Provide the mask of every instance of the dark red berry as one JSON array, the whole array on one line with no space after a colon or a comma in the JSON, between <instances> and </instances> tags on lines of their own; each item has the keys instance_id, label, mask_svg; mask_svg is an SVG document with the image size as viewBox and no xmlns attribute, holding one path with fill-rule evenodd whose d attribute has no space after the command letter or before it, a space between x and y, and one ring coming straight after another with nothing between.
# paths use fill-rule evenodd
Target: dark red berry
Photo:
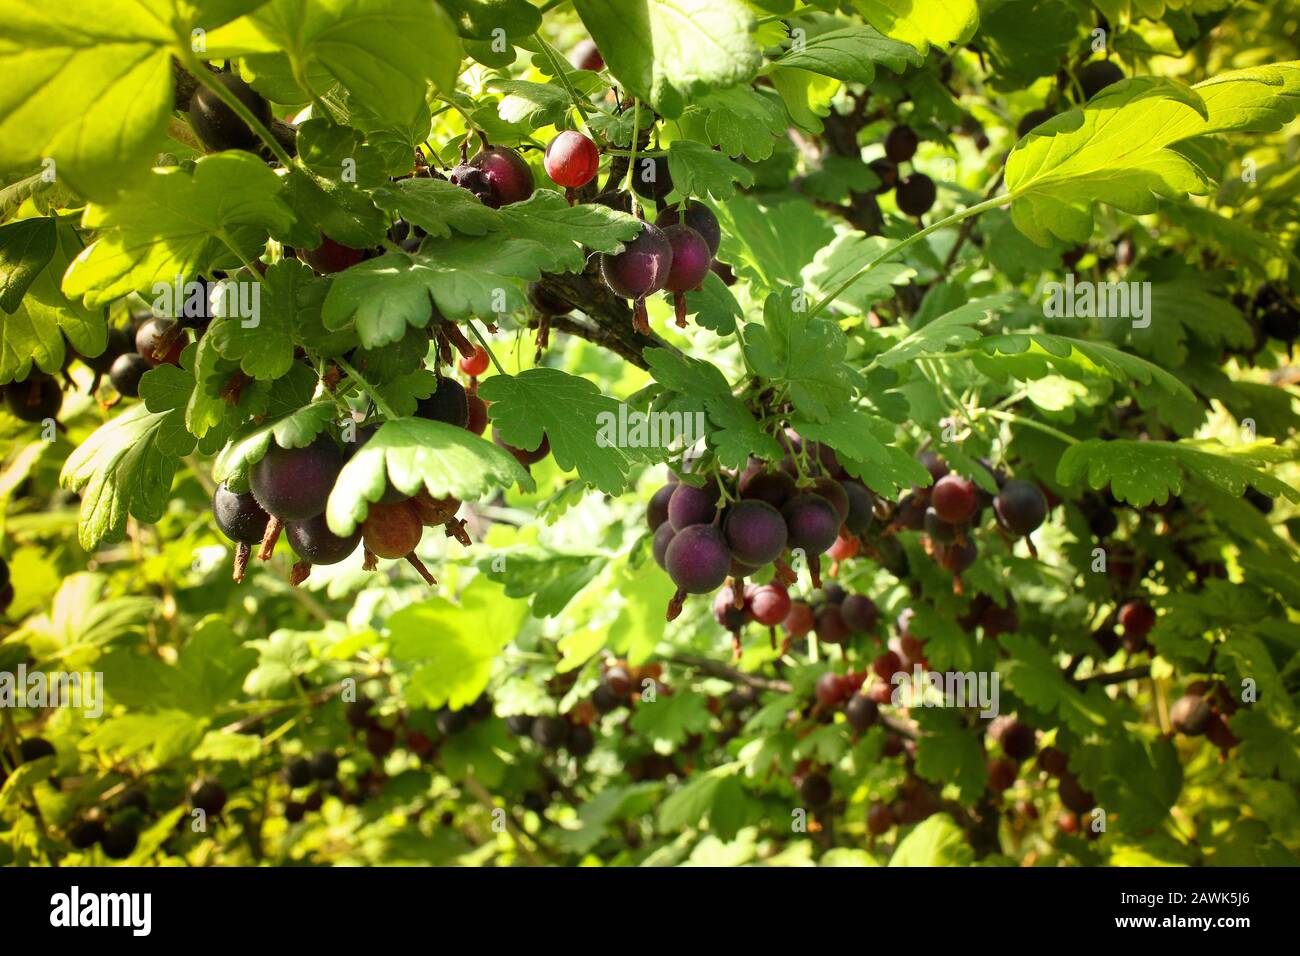
<instances>
[{"instance_id":1,"label":"dark red berry","mask_svg":"<svg viewBox=\"0 0 1300 956\"><path fill-rule=\"evenodd\" d=\"M344 461L343 454L330 438L321 436L308 446L301 448L283 448L272 442L263 457L253 467L250 474L251 490L257 501L268 513L285 521L303 520L322 514Z\"/></svg>"},{"instance_id":2,"label":"dark red berry","mask_svg":"<svg viewBox=\"0 0 1300 956\"><path fill-rule=\"evenodd\" d=\"M821 555L833 545L839 533L840 519L833 505L820 495L808 493L801 493L790 499L781 510L789 532L789 544L792 549L799 549L811 557Z\"/></svg>"},{"instance_id":3,"label":"dark red berry","mask_svg":"<svg viewBox=\"0 0 1300 956\"><path fill-rule=\"evenodd\" d=\"M678 207L669 207L659 214L655 223L666 231L668 227L681 223L693 229L705 240L711 257L716 255L721 241L721 228L716 217L710 208L702 203L692 200L686 204L684 216Z\"/></svg>"},{"instance_id":4,"label":"dark red berry","mask_svg":"<svg viewBox=\"0 0 1300 956\"><path fill-rule=\"evenodd\" d=\"M666 521L655 530L652 545L652 552L655 562L666 571L666 556L668 547L676 533L670 522Z\"/></svg>"},{"instance_id":5,"label":"dark red berry","mask_svg":"<svg viewBox=\"0 0 1300 956\"><path fill-rule=\"evenodd\" d=\"M635 160L636 164L632 172L632 188L639 195L645 198L656 200L662 200L673 191L673 181L670 174L667 156L638 156Z\"/></svg>"},{"instance_id":6,"label":"dark red berry","mask_svg":"<svg viewBox=\"0 0 1300 956\"><path fill-rule=\"evenodd\" d=\"M845 700L852 691L845 676L829 671L820 676L815 686L815 697L824 707L835 707Z\"/></svg>"},{"instance_id":7,"label":"dark red berry","mask_svg":"<svg viewBox=\"0 0 1300 956\"><path fill-rule=\"evenodd\" d=\"M815 624L815 619L811 607L804 601L793 601L789 611L780 625L789 637L801 637L811 632Z\"/></svg>"},{"instance_id":8,"label":"dark red berry","mask_svg":"<svg viewBox=\"0 0 1300 956\"><path fill-rule=\"evenodd\" d=\"M716 484L709 484L701 488L683 482L676 485L669 499L668 510L668 517L674 529L679 531L684 528L692 525L713 523L716 513L720 492Z\"/></svg>"},{"instance_id":9,"label":"dark red berry","mask_svg":"<svg viewBox=\"0 0 1300 956\"><path fill-rule=\"evenodd\" d=\"M442 422L463 428L467 426L469 417L468 395L464 387L453 378L439 377L434 394L417 402L416 417Z\"/></svg>"},{"instance_id":10,"label":"dark red berry","mask_svg":"<svg viewBox=\"0 0 1300 956\"><path fill-rule=\"evenodd\" d=\"M152 366L139 353L129 352L116 357L109 371L109 380L118 393L125 397L132 398L138 397L141 378Z\"/></svg>"},{"instance_id":11,"label":"dark red berry","mask_svg":"<svg viewBox=\"0 0 1300 956\"><path fill-rule=\"evenodd\" d=\"M757 622L765 626L775 626L781 624L791 612L792 603L787 589L779 583L773 582L755 588L748 598L749 611Z\"/></svg>"},{"instance_id":12,"label":"dark red berry","mask_svg":"<svg viewBox=\"0 0 1300 956\"><path fill-rule=\"evenodd\" d=\"M366 256L365 250L348 247L326 236L322 236L322 243L315 249L298 249L298 256L316 272L325 275L332 275L343 271L363 261Z\"/></svg>"},{"instance_id":13,"label":"dark red berry","mask_svg":"<svg viewBox=\"0 0 1300 956\"><path fill-rule=\"evenodd\" d=\"M549 437L544 433L540 443L536 448L530 450L516 447L505 442L494 432L493 441L497 444L511 453L521 465L528 467L544 459L550 453Z\"/></svg>"},{"instance_id":14,"label":"dark red berry","mask_svg":"<svg viewBox=\"0 0 1300 956\"><path fill-rule=\"evenodd\" d=\"M847 492L841 482L829 477L822 477L815 480L810 490L830 502L842 524L847 519L850 507L850 501Z\"/></svg>"},{"instance_id":15,"label":"dark red berry","mask_svg":"<svg viewBox=\"0 0 1300 956\"><path fill-rule=\"evenodd\" d=\"M688 225L670 225L662 231L672 249L671 264L668 277L664 284L666 291L683 292L698 289L708 272L712 259L712 254L704 238Z\"/></svg>"},{"instance_id":16,"label":"dark red berry","mask_svg":"<svg viewBox=\"0 0 1300 956\"><path fill-rule=\"evenodd\" d=\"M750 465L741 476L738 483L738 490L742 498L763 500L779 509L796 493L795 479L782 470L769 470L765 462L757 462Z\"/></svg>"},{"instance_id":17,"label":"dark red berry","mask_svg":"<svg viewBox=\"0 0 1300 956\"><path fill-rule=\"evenodd\" d=\"M1131 638L1136 641L1143 641L1156 622L1156 615L1154 609L1144 601L1128 601L1118 611L1118 623L1124 628L1125 638Z\"/></svg>"},{"instance_id":18,"label":"dark red berry","mask_svg":"<svg viewBox=\"0 0 1300 956\"><path fill-rule=\"evenodd\" d=\"M532 196L535 186L532 170L516 150L506 147L491 147L480 151L468 163L482 172L490 191L483 204L496 208L525 200Z\"/></svg>"},{"instance_id":19,"label":"dark red berry","mask_svg":"<svg viewBox=\"0 0 1300 956\"><path fill-rule=\"evenodd\" d=\"M207 149L213 151L232 149L256 150L260 143L259 136L216 93L201 84L195 91L189 104L188 115L191 128ZM270 127L272 117L270 103L233 73L222 73L210 77L231 92L242 102L264 127Z\"/></svg>"},{"instance_id":20,"label":"dark red berry","mask_svg":"<svg viewBox=\"0 0 1300 956\"><path fill-rule=\"evenodd\" d=\"M886 136L884 142L885 155L894 163L901 163L910 161L916 152L919 144L919 137L910 127L899 125L892 128Z\"/></svg>"},{"instance_id":21,"label":"dark red berry","mask_svg":"<svg viewBox=\"0 0 1300 956\"><path fill-rule=\"evenodd\" d=\"M1008 479L993 501L993 509L999 524L1010 534L1017 536L1028 535L1041 526L1047 515L1047 501L1041 490L1034 484L1016 479Z\"/></svg>"},{"instance_id":22,"label":"dark red berry","mask_svg":"<svg viewBox=\"0 0 1300 956\"><path fill-rule=\"evenodd\" d=\"M977 487L973 482L961 475L950 473L935 483L930 496L931 505L940 520L955 525L964 523L973 517L978 507Z\"/></svg>"},{"instance_id":23,"label":"dark red berry","mask_svg":"<svg viewBox=\"0 0 1300 956\"><path fill-rule=\"evenodd\" d=\"M1124 72L1111 60L1100 60L1091 62L1082 67L1076 75L1085 102L1091 99L1104 89L1109 86L1124 79Z\"/></svg>"},{"instance_id":24,"label":"dark red berry","mask_svg":"<svg viewBox=\"0 0 1300 956\"><path fill-rule=\"evenodd\" d=\"M879 705L868 697L859 693L851 697L845 708L845 715L848 722L853 729L860 732L873 725L879 717Z\"/></svg>"},{"instance_id":25,"label":"dark red berry","mask_svg":"<svg viewBox=\"0 0 1300 956\"><path fill-rule=\"evenodd\" d=\"M861 633L873 630L879 619L879 610L871 599L862 595L848 595L840 606L843 617L850 630L855 633Z\"/></svg>"},{"instance_id":26,"label":"dark red berry","mask_svg":"<svg viewBox=\"0 0 1300 956\"><path fill-rule=\"evenodd\" d=\"M137 331L135 339L136 351L152 366L166 364L179 365L180 356L186 343L185 333L174 318L159 317L151 319L142 324Z\"/></svg>"},{"instance_id":27,"label":"dark red berry","mask_svg":"<svg viewBox=\"0 0 1300 956\"><path fill-rule=\"evenodd\" d=\"M915 172L901 180L895 188L895 199L900 211L909 216L920 216L929 211L938 196L934 181L922 173Z\"/></svg>"},{"instance_id":28,"label":"dark red berry","mask_svg":"<svg viewBox=\"0 0 1300 956\"><path fill-rule=\"evenodd\" d=\"M213 778L201 778L192 785L189 792L189 799L191 806L202 811L209 816L219 815L226 804L227 798L227 793L224 786L217 780Z\"/></svg>"},{"instance_id":29,"label":"dark red berry","mask_svg":"<svg viewBox=\"0 0 1300 956\"><path fill-rule=\"evenodd\" d=\"M799 787L799 795L801 800L810 807L815 809L825 807L833 797L833 790L830 781L823 773L810 773L804 777Z\"/></svg>"},{"instance_id":30,"label":"dark red berry","mask_svg":"<svg viewBox=\"0 0 1300 956\"><path fill-rule=\"evenodd\" d=\"M1189 693L1178 699L1169 710L1170 724L1175 732L1190 736L1198 736L1205 733L1211 714L1210 706L1203 696Z\"/></svg>"},{"instance_id":31,"label":"dark red berry","mask_svg":"<svg viewBox=\"0 0 1300 956\"><path fill-rule=\"evenodd\" d=\"M818 639L827 643L840 644L847 640L851 632L839 606L834 604L826 604L816 612L814 630Z\"/></svg>"},{"instance_id":32,"label":"dark red berry","mask_svg":"<svg viewBox=\"0 0 1300 956\"><path fill-rule=\"evenodd\" d=\"M709 593L721 586L729 574L731 563L731 555L721 532L713 525L697 524L679 530L668 547L665 556L665 565L670 576L679 589L689 594Z\"/></svg>"},{"instance_id":33,"label":"dark red berry","mask_svg":"<svg viewBox=\"0 0 1300 956\"><path fill-rule=\"evenodd\" d=\"M1047 109L1039 109L1027 113L1020 121L1017 127L1017 138L1022 139L1031 131L1051 119L1055 115L1054 111Z\"/></svg>"},{"instance_id":34,"label":"dark red berry","mask_svg":"<svg viewBox=\"0 0 1300 956\"><path fill-rule=\"evenodd\" d=\"M287 522L284 529L285 535L293 551L301 558L311 564L325 566L341 562L355 551L361 540L362 532L360 526L348 537L340 537L330 530L323 514L308 519Z\"/></svg>"},{"instance_id":35,"label":"dark red berry","mask_svg":"<svg viewBox=\"0 0 1300 956\"><path fill-rule=\"evenodd\" d=\"M620 297L637 300L662 289L667 281L671 270L673 253L672 246L662 230L650 223L644 223L640 233L625 245L623 251L618 253L605 253L601 255L601 268L603 277L612 291Z\"/></svg>"},{"instance_id":36,"label":"dark red berry","mask_svg":"<svg viewBox=\"0 0 1300 956\"><path fill-rule=\"evenodd\" d=\"M253 544L262 541L270 515L258 504L252 492L232 493L224 482L217 487L213 497L213 513L218 528L227 538L236 543Z\"/></svg>"},{"instance_id":37,"label":"dark red berry","mask_svg":"<svg viewBox=\"0 0 1300 956\"><path fill-rule=\"evenodd\" d=\"M26 381L9 383L4 388L6 406L11 414L23 421L34 423L56 418L62 404L62 391L53 378L34 372Z\"/></svg>"},{"instance_id":38,"label":"dark red berry","mask_svg":"<svg viewBox=\"0 0 1300 956\"><path fill-rule=\"evenodd\" d=\"M586 39L579 42L574 48L570 57L571 64L578 69L597 72L604 69L605 65L603 58L594 41Z\"/></svg>"},{"instance_id":39,"label":"dark red berry","mask_svg":"<svg viewBox=\"0 0 1300 956\"><path fill-rule=\"evenodd\" d=\"M880 185L876 187L875 193L879 195L889 191L895 187L898 181L898 170L896 164L884 156L867 163L869 168L879 181Z\"/></svg>"},{"instance_id":40,"label":"dark red berry","mask_svg":"<svg viewBox=\"0 0 1300 956\"><path fill-rule=\"evenodd\" d=\"M848 502L848 511L843 524L851 532L860 536L866 534L874 523L875 498L865 485L855 479L846 479L839 482Z\"/></svg>"},{"instance_id":41,"label":"dark red berry","mask_svg":"<svg viewBox=\"0 0 1300 956\"><path fill-rule=\"evenodd\" d=\"M785 549L788 536L787 528L780 511L766 502L755 499L743 499L729 509L723 528L727 543L736 559L753 566L761 566L775 560Z\"/></svg>"},{"instance_id":42,"label":"dark red berry","mask_svg":"<svg viewBox=\"0 0 1300 956\"><path fill-rule=\"evenodd\" d=\"M657 530L663 523L669 519L669 502L677 486L672 483L659 488L652 497L647 507L647 522L652 531Z\"/></svg>"}]
</instances>

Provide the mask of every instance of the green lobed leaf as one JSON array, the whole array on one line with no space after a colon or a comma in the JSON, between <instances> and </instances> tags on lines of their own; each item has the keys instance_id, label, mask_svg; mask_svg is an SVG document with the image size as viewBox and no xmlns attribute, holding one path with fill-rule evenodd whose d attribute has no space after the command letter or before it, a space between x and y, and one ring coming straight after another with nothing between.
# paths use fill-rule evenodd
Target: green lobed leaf
<instances>
[{"instance_id":1,"label":"green lobed leaf","mask_svg":"<svg viewBox=\"0 0 1300 956\"><path fill-rule=\"evenodd\" d=\"M380 499L388 482L410 496L422 488L435 498L453 497L472 501L515 483L526 491L535 488L531 477L507 451L465 429L440 422L416 418L402 418L385 422L349 459L336 480L325 511L329 527L337 534L346 536L365 520L370 504Z\"/></svg>"},{"instance_id":2,"label":"green lobed leaf","mask_svg":"<svg viewBox=\"0 0 1300 956\"><path fill-rule=\"evenodd\" d=\"M1182 140L1211 133L1274 130L1300 112L1300 64L1284 63L1233 71L1190 88L1166 78L1135 77L1113 84L1091 99L1084 108L1059 115L1038 127L1019 142L1006 161L1006 183L1013 198L1012 216L1017 228L1043 246L1054 236L1075 244L1087 241L1093 229L1093 207L1099 200L1136 215L1155 211L1158 197L1176 198L1186 193L1202 194L1210 190L1207 175L1182 154L1168 147Z\"/></svg>"},{"instance_id":3,"label":"green lobed leaf","mask_svg":"<svg viewBox=\"0 0 1300 956\"><path fill-rule=\"evenodd\" d=\"M834 322L824 318L810 318L807 311L795 311L787 297L773 292L765 301L763 324L749 323L744 327L744 350L754 371L775 383L788 383L790 396L799 411L813 420L826 421L833 410L847 402L851 391L848 374L843 363L847 347L845 336Z\"/></svg>"},{"instance_id":4,"label":"green lobed leaf","mask_svg":"<svg viewBox=\"0 0 1300 956\"><path fill-rule=\"evenodd\" d=\"M852 4L865 19L880 33L913 46L922 53L926 53L931 45L943 47L966 41L973 35L979 22L979 11L975 0L941 0L918 3L913 0L852 0Z\"/></svg>"},{"instance_id":5,"label":"green lobed leaf","mask_svg":"<svg viewBox=\"0 0 1300 956\"><path fill-rule=\"evenodd\" d=\"M63 281L63 292L70 297L82 297L88 307L101 306L130 292L209 274L215 265L238 265L236 252L246 260L260 256L268 234L286 231L295 217L284 200L281 179L263 162L249 153L233 151L200 158L190 173L181 167L157 168L138 189L107 205L89 205L83 217L82 228L97 230L97 238L75 258Z\"/></svg>"},{"instance_id":6,"label":"green lobed leaf","mask_svg":"<svg viewBox=\"0 0 1300 956\"><path fill-rule=\"evenodd\" d=\"M576 469L581 478L607 494L621 494L626 488L632 461L646 457L646 451L619 442L620 402L601 393L591 381L550 368L533 368L514 376L496 374L483 382L478 393L489 402L493 433L517 448L528 450L537 449L545 436L557 465L566 471Z\"/></svg>"},{"instance_id":7,"label":"green lobed leaf","mask_svg":"<svg viewBox=\"0 0 1300 956\"><path fill-rule=\"evenodd\" d=\"M753 174L746 168L732 161L724 154L699 143L688 140L677 140L670 144L667 153L670 173L672 178L675 192L683 196L710 197L722 202L735 195L737 183L745 187L753 185Z\"/></svg>"},{"instance_id":8,"label":"green lobed leaf","mask_svg":"<svg viewBox=\"0 0 1300 956\"><path fill-rule=\"evenodd\" d=\"M739 0L574 0L574 8L601 52L608 69L625 88L670 119L681 116L688 102L711 91L750 82L761 64L761 54L751 35L754 16Z\"/></svg>"},{"instance_id":9,"label":"green lobed leaf","mask_svg":"<svg viewBox=\"0 0 1300 956\"><path fill-rule=\"evenodd\" d=\"M824 32L810 37L797 46L793 45L775 61L782 66L801 69L848 82L870 85L874 82L877 68L883 66L899 75L910 67L921 66L923 58L912 45L884 36L871 26L851 26Z\"/></svg>"},{"instance_id":10,"label":"green lobed leaf","mask_svg":"<svg viewBox=\"0 0 1300 956\"><path fill-rule=\"evenodd\" d=\"M347 89L350 104L373 115L381 124L403 126L418 112L427 111L425 96L430 81L444 92L452 92L459 71L461 48L454 21L438 3L403 0L333 0L329 3L303 4L293 0L271 0L245 19L208 36L209 54L282 53L288 58L295 79L327 73Z\"/></svg>"},{"instance_id":11,"label":"green lobed leaf","mask_svg":"<svg viewBox=\"0 0 1300 956\"><path fill-rule=\"evenodd\" d=\"M46 267L55 251L57 234L56 221L47 217L20 220L0 226L0 309L11 314L17 309L30 285Z\"/></svg>"},{"instance_id":12,"label":"green lobed leaf","mask_svg":"<svg viewBox=\"0 0 1300 956\"><path fill-rule=\"evenodd\" d=\"M185 430L183 414L174 409L158 413L150 412L142 402L101 426L69 455L60 476L60 483L82 496L77 538L85 550L94 550L103 541L116 542L124 538L128 514L147 524L161 518L170 497L171 483L179 458L191 452L195 439Z\"/></svg>"},{"instance_id":13,"label":"green lobed leaf","mask_svg":"<svg viewBox=\"0 0 1300 956\"><path fill-rule=\"evenodd\" d=\"M12 313L0 315L0 382L26 379L32 366L51 374L64 367L69 345L82 356L93 357L101 354L107 345L107 328L102 310L84 307L78 300L66 298L60 288L64 271L83 246L73 224L65 222L52 231L54 246L46 262L33 276Z\"/></svg>"},{"instance_id":14,"label":"green lobed leaf","mask_svg":"<svg viewBox=\"0 0 1300 956\"><path fill-rule=\"evenodd\" d=\"M1239 497L1250 486L1271 497L1282 497L1300 503L1300 490L1267 473L1269 466L1293 460L1294 454L1267 439L1228 447L1212 440L1190 440L1178 442L1088 439L1068 449L1061 459L1057 472L1057 480L1070 485L1082 479L1095 490L1108 486L1117 499L1136 506L1167 502L1170 494L1180 495L1188 480L1200 480Z\"/></svg>"}]
</instances>

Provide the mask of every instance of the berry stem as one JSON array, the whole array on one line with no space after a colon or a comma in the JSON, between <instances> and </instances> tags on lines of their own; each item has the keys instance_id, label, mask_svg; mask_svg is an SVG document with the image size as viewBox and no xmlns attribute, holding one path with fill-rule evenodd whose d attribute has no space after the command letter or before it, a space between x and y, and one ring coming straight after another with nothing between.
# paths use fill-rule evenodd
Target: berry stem
<instances>
[{"instance_id":1,"label":"berry stem","mask_svg":"<svg viewBox=\"0 0 1300 956\"><path fill-rule=\"evenodd\" d=\"M632 185L634 180L638 146L640 135L640 99L633 97L634 119L627 174L626 187L629 195L632 215L639 219L643 216L637 194ZM644 320L644 305L638 300L640 315L635 317L642 319L643 329L638 325L638 330L648 334L649 330L648 325Z\"/></svg>"},{"instance_id":2,"label":"berry stem","mask_svg":"<svg viewBox=\"0 0 1300 956\"><path fill-rule=\"evenodd\" d=\"M399 418L387 404L379 393L377 389L368 382L347 360L340 356L334 360L363 390L386 419L391 420Z\"/></svg>"},{"instance_id":3,"label":"berry stem","mask_svg":"<svg viewBox=\"0 0 1300 956\"><path fill-rule=\"evenodd\" d=\"M472 318L467 319L467 324L474 335L487 353L494 366L501 375L508 374L497 359L492 350L485 337Z\"/></svg>"},{"instance_id":4,"label":"berry stem","mask_svg":"<svg viewBox=\"0 0 1300 956\"><path fill-rule=\"evenodd\" d=\"M982 414L1001 420L1034 428L1046 434L1053 436L1069 445L1079 445L1079 439L1046 424L1007 412L994 409L985 409Z\"/></svg>"},{"instance_id":5,"label":"berry stem","mask_svg":"<svg viewBox=\"0 0 1300 956\"><path fill-rule=\"evenodd\" d=\"M932 233L994 208L1009 204L1018 194L1013 191L973 205L935 222L882 251L871 259L857 272L820 300L807 314L810 319L816 316L880 263L899 254L906 248L919 242Z\"/></svg>"},{"instance_id":6,"label":"berry stem","mask_svg":"<svg viewBox=\"0 0 1300 956\"><path fill-rule=\"evenodd\" d=\"M577 111L581 116L583 125L591 139L599 145L604 145L603 139L590 125L585 105L570 82L566 72L550 44L536 31L533 35L571 99Z\"/></svg>"}]
</instances>

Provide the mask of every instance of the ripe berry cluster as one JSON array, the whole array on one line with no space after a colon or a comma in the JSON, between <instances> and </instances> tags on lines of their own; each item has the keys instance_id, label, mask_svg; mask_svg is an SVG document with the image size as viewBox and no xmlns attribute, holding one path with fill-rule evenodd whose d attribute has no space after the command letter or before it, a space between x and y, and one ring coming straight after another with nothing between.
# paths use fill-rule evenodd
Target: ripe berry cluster
<instances>
[{"instance_id":1,"label":"ripe berry cluster","mask_svg":"<svg viewBox=\"0 0 1300 956\"><path fill-rule=\"evenodd\" d=\"M820 586L820 558L842 537L863 534L873 523L874 496L860 482L844 474L831 449L811 443L807 446L792 430L782 435L788 454L778 467L754 459L740 475L719 472L714 483L698 486L678 480L660 489L652 499L646 516L654 537L653 550L656 561L667 571L678 589L668 608L668 620L676 618L687 595L712 593L730 579L731 607L742 616L722 620L734 633L747 618L773 627L788 615L791 606L785 589L796 577L786 558L797 551L810 565L814 586ZM771 563L777 575L773 583L747 591L738 583ZM816 472L797 481L801 471L796 459L808 459L814 462L803 470Z\"/></svg>"},{"instance_id":2,"label":"ripe berry cluster","mask_svg":"<svg viewBox=\"0 0 1300 956\"><path fill-rule=\"evenodd\" d=\"M867 164L880 182L875 191L879 195L893 189L896 203L900 211L909 216L920 217L930 210L937 197L937 189L933 180L913 167L908 175L900 177L900 164L911 164L920 143L919 135L908 126L899 125L892 128L885 137L884 144L885 155Z\"/></svg>"},{"instance_id":3,"label":"ripe berry cluster","mask_svg":"<svg viewBox=\"0 0 1300 956\"><path fill-rule=\"evenodd\" d=\"M914 488L900 498L885 534L905 530L924 531L926 549L937 565L954 576L954 591L961 592L961 574L973 564L979 553L973 534L980 525L984 510L991 507L999 533L1010 539L1025 538L1032 553L1035 548L1028 536L1042 524L1048 513L1048 502L1042 490L1030 482L1007 477L1004 471L981 462L999 489L997 495L989 495L970 478L952 471L940 456L927 452L920 457L934 481L930 487Z\"/></svg>"}]
</instances>

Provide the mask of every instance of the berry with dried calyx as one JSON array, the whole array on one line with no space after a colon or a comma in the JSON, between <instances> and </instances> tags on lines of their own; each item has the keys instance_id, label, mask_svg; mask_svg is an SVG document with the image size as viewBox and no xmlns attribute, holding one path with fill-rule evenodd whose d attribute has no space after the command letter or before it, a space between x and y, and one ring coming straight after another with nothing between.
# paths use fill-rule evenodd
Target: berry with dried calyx
<instances>
[{"instance_id":1,"label":"berry with dried calyx","mask_svg":"<svg viewBox=\"0 0 1300 956\"><path fill-rule=\"evenodd\" d=\"M673 248L664 231L649 223L643 223L641 230L636 237L625 244L623 250L617 253L602 253L600 260L602 276L609 287L616 295L634 302L634 328L647 335L650 330L644 302L645 297L662 289L667 281L672 267Z\"/></svg>"},{"instance_id":2,"label":"berry with dried calyx","mask_svg":"<svg viewBox=\"0 0 1300 956\"><path fill-rule=\"evenodd\" d=\"M670 577L679 589L688 594L710 593L722 585L730 572L731 556L723 535L716 527L706 524L697 524L680 529L674 536L666 551L665 564Z\"/></svg>"},{"instance_id":3,"label":"berry with dried calyx","mask_svg":"<svg viewBox=\"0 0 1300 956\"><path fill-rule=\"evenodd\" d=\"M391 559L400 559L411 553L418 545L423 533L423 526L418 512L407 500L388 505L376 503L371 505L365 522L361 526L362 536L367 550L379 557Z\"/></svg>"},{"instance_id":4,"label":"berry with dried calyx","mask_svg":"<svg viewBox=\"0 0 1300 956\"><path fill-rule=\"evenodd\" d=\"M671 247L671 261L668 276L663 285L664 289L673 293L676 320L679 327L685 327L687 303L685 292L698 290L709 271L712 255L704 238L690 226L678 224L666 227L662 232Z\"/></svg>"}]
</instances>

